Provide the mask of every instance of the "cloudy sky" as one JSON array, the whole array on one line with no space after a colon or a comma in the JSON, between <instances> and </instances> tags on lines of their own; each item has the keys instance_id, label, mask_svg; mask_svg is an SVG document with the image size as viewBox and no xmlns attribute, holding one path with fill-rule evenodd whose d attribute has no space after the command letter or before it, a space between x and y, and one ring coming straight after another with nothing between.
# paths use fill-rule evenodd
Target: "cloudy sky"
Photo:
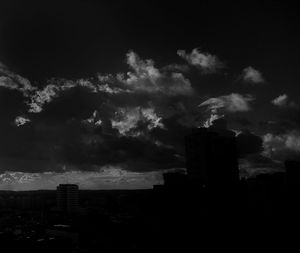
<instances>
[{"instance_id":1,"label":"cloudy sky","mask_svg":"<svg viewBox=\"0 0 300 253\"><path fill-rule=\"evenodd\" d=\"M77 183L84 189L149 188L161 181L161 172L185 168L183 136L195 127L209 127L214 120L225 117L231 130L236 133L240 160L240 175L247 176L282 170L284 159L300 159L299 37L297 8L286 1L229 2L209 1L186 1L181 3L156 1L107 1L5 0L0 2L0 190L52 189L61 182Z\"/></svg>"}]
</instances>

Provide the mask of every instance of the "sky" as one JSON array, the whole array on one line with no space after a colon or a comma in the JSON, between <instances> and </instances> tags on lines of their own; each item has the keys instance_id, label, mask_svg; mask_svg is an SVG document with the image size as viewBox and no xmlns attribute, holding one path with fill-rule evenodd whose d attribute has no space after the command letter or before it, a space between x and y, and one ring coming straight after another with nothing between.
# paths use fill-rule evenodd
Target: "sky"
<instances>
[{"instance_id":1,"label":"sky","mask_svg":"<svg viewBox=\"0 0 300 253\"><path fill-rule=\"evenodd\" d=\"M162 182L162 173L171 170L185 170L184 137L194 127L210 127L215 120L226 118L229 129L236 133L240 165L240 175L246 177L283 170L285 159L300 159L300 148L299 47L298 10L296 5L285 1L189 1L175 3L171 1L111 1L1 0L0 5L0 190L20 190L53 189L60 183L77 183L83 189L132 189L149 188Z\"/></svg>"}]
</instances>

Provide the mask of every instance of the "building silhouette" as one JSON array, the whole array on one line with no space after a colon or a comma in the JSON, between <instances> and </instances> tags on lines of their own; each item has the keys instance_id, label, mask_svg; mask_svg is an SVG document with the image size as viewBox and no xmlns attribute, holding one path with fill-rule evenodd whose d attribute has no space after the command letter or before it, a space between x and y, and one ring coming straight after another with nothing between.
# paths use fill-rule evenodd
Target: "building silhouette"
<instances>
[{"instance_id":1,"label":"building silhouette","mask_svg":"<svg viewBox=\"0 0 300 253\"><path fill-rule=\"evenodd\" d=\"M175 188L181 187L179 188L181 188L186 186L188 182L187 179L187 175L183 173L175 172L168 172L163 174L164 184L166 187Z\"/></svg>"},{"instance_id":2,"label":"building silhouette","mask_svg":"<svg viewBox=\"0 0 300 253\"><path fill-rule=\"evenodd\" d=\"M300 161L291 160L287 160L286 162L285 160L286 177L287 189L287 198L288 202L289 216L292 217L297 217L298 222L300 221L299 216L300 209L299 205L300 187Z\"/></svg>"},{"instance_id":3,"label":"building silhouette","mask_svg":"<svg viewBox=\"0 0 300 253\"><path fill-rule=\"evenodd\" d=\"M57 186L56 192L57 196L57 207L59 211L66 212L74 212L78 211L78 203L79 195L78 193L79 189L78 185L74 184L59 184L61 185Z\"/></svg>"},{"instance_id":4,"label":"building silhouette","mask_svg":"<svg viewBox=\"0 0 300 253\"><path fill-rule=\"evenodd\" d=\"M300 174L300 161L291 160L287 160L286 162L285 160L285 166L287 177L287 183L292 186L295 187L299 186Z\"/></svg>"},{"instance_id":5,"label":"building silhouette","mask_svg":"<svg viewBox=\"0 0 300 253\"><path fill-rule=\"evenodd\" d=\"M160 206L164 208L166 214L165 219L183 221L188 218L191 222L201 221L203 216L209 216L215 220L227 217L235 217L245 204L241 202L241 194L246 192L245 185L241 183L239 176L238 158L235 133L231 131L227 130L226 121L221 119L208 128L197 128L192 130L190 134L185 136L186 165L187 173L172 172L168 172L163 175L164 183L163 187L156 187L155 190L160 193Z\"/></svg>"},{"instance_id":6,"label":"building silhouette","mask_svg":"<svg viewBox=\"0 0 300 253\"><path fill-rule=\"evenodd\" d=\"M237 154L235 133L234 133L223 128L198 128L193 130L193 132L185 137L186 157L186 161L187 173L190 181L201 185L210 188L220 187L224 188L237 184L239 180L238 159Z\"/></svg>"}]
</instances>

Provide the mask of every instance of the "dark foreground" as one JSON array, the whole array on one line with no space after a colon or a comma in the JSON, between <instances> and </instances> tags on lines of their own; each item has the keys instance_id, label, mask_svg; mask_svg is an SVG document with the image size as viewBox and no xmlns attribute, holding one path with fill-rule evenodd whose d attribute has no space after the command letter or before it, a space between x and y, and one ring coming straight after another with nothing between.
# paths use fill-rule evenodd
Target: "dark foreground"
<instances>
[{"instance_id":1,"label":"dark foreground","mask_svg":"<svg viewBox=\"0 0 300 253\"><path fill-rule=\"evenodd\" d=\"M209 193L204 189L182 186L155 187L154 190L114 191L79 191L80 208L73 212L61 212L56 209L56 191L10 192L0 192L0 238L1 252L73 252L116 252L120 251L141 252L155 252L179 250L186 252L203 252L217 250L227 251L262 250L284 250L295 249L298 245L300 218L300 214L298 206L299 196L296 188L292 189L286 187L283 173L262 176L255 179L242 182L238 187L238 191L230 194L227 190Z\"/></svg>"}]
</instances>

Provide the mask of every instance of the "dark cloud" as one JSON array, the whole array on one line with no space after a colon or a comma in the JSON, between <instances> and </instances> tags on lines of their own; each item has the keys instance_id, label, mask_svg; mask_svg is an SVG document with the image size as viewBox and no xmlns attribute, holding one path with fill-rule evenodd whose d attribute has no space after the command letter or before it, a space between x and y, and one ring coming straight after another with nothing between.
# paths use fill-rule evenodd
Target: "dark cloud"
<instances>
[{"instance_id":1,"label":"dark cloud","mask_svg":"<svg viewBox=\"0 0 300 253\"><path fill-rule=\"evenodd\" d=\"M15 117L25 112L25 100L22 93L16 90L13 90L2 87L0 87L0 113L1 117L0 118L0 122L3 124L8 124L14 121Z\"/></svg>"},{"instance_id":2,"label":"dark cloud","mask_svg":"<svg viewBox=\"0 0 300 253\"><path fill-rule=\"evenodd\" d=\"M261 153L263 150L263 142L262 138L256 135L255 135L248 130L243 130L242 132L237 135L237 149L240 157L244 157L250 154Z\"/></svg>"},{"instance_id":3,"label":"dark cloud","mask_svg":"<svg viewBox=\"0 0 300 253\"><path fill-rule=\"evenodd\" d=\"M259 121L259 128L263 130L261 131L266 134L268 133L277 135L284 134L299 129L300 125L300 110L296 103L293 101L288 100L290 101L283 102L285 103L281 105L282 106L276 105L277 107L273 116L271 119L268 117L264 117L267 119Z\"/></svg>"},{"instance_id":4,"label":"dark cloud","mask_svg":"<svg viewBox=\"0 0 300 253\"><path fill-rule=\"evenodd\" d=\"M300 108L296 107L291 107L293 108L282 108L278 113L279 118L280 120L278 121L284 121L289 123L289 124L294 126L294 128L299 128L300 126Z\"/></svg>"},{"instance_id":5,"label":"dark cloud","mask_svg":"<svg viewBox=\"0 0 300 253\"><path fill-rule=\"evenodd\" d=\"M62 151L64 162L76 165L80 168L84 168L89 169L93 167L90 165L97 165L101 166L106 165L119 165L131 171L152 171L166 169L174 167L182 166L182 164L176 156L176 150L172 148L160 146L146 140L130 137L111 135L98 135L98 140L96 139L90 142L86 142L82 139L79 139L67 142L62 145Z\"/></svg>"},{"instance_id":6,"label":"dark cloud","mask_svg":"<svg viewBox=\"0 0 300 253\"><path fill-rule=\"evenodd\" d=\"M264 155L260 154L251 154L246 157L241 159L240 158L239 164L240 162L240 176L243 177L254 177L259 174L266 173L273 173L277 171L283 171L284 169L283 163L279 161L274 160Z\"/></svg>"},{"instance_id":7,"label":"dark cloud","mask_svg":"<svg viewBox=\"0 0 300 253\"><path fill-rule=\"evenodd\" d=\"M244 117L229 117L227 116L228 121L235 123L239 125L244 128L247 128L253 125L253 123L248 119Z\"/></svg>"},{"instance_id":8,"label":"dark cloud","mask_svg":"<svg viewBox=\"0 0 300 253\"><path fill-rule=\"evenodd\" d=\"M2 132L4 136L1 146L1 169L17 171L30 172L62 171L64 167L79 170L94 170L106 165L120 166L129 171L152 171L183 167L184 161L182 154L182 141L186 127L196 126L199 122L196 98L190 83L183 75L172 70L161 70L155 67L153 60L142 60L135 52L130 52L127 56L128 63L133 71L126 74L110 75L100 75L96 78L74 80L60 79L49 79L44 86L32 90L28 93L21 89L6 87L2 87L3 91L1 95L5 98L1 100L2 108L11 108L10 112L2 111L3 119L7 114L7 130Z\"/></svg>"},{"instance_id":9,"label":"dark cloud","mask_svg":"<svg viewBox=\"0 0 300 253\"><path fill-rule=\"evenodd\" d=\"M288 159L293 159L300 160L300 133L298 129L297 130L293 130L278 134L270 133L264 134L263 139L264 151L266 155L273 159L280 160L282 161Z\"/></svg>"},{"instance_id":10,"label":"dark cloud","mask_svg":"<svg viewBox=\"0 0 300 253\"><path fill-rule=\"evenodd\" d=\"M101 127L102 126L90 128L79 120L71 120L54 124L43 119L41 122L34 122L21 127L15 127L11 134L6 135L6 139L2 138L0 164L4 170L31 172L56 171L62 171L63 165L79 170L93 170L105 165L118 165L132 171L152 171L166 169L174 167L183 167L182 160L178 159L176 149L170 146L159 145L155 140L128 136L121 136L117 131L112 129L104 132Z\"/></svg>"},{"instance_id":11,"label":"dark cloud","mask_svg":"<svg viewBox=\"0 0 300 253\"><path fill-rule=\"evenodd\" d=\"M283 171L283 165L282 161L278 161L275 157L268 155L267 150L265 143L264 137L258 136L252 133L248 130L244 130L237 135L237 148L239 156L239 161L240 177L253 177L259 174L264 173L272 173L276 171Z\"/></svg>"},{"instance_id":12,"label":"dark cloud","mask_svg":"<svg viewBox=\"0 0 300 253\"><path fill-rule=\"evenodd\" d=\"M68 90L62 92L55 98L49 103L45 104L43 110L37 115L32 115L33 119L38 117L38 121L44 119L50 122L53 121L65 121L74 119L81 120L88 118L93 112L95 110L101 105L101 97L96 94L92 92L87 88L83 87L75 87Z\"/></svg>"}]
</instances>

